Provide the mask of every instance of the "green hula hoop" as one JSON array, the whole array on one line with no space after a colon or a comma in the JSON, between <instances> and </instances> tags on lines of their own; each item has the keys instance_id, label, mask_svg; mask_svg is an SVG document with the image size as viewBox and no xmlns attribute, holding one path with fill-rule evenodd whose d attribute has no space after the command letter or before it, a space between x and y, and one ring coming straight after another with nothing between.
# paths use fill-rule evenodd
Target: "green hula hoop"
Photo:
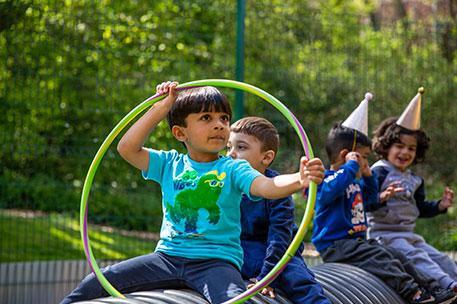
<instances>
[{"instance_id":1,"label":"green hula hoop","mask_svg":"<svg viewBox=\"0 0 457 304\"><path fill-rule=\"evenodd\" d=\"M87 173L82 191L80 209L80 216L81 236L87 261L92 271L102 286L111 296L125 298L121 293L112 286L102 273L96 261L89 243L88 230L88 199L95 174L106 152L111 144L117 136L136 116L156 102L164 98L164 95L154 95L142 102L128 113L112 130L101 145L92 162ZM256 95L274 106L277 110L281 112L293 127L299 137L306 156L310 159L315 157L314 156L309 140L303 128L298 120L288 108L272 95L258 88L248 84L231 80L221 79L204 79L190 82L179 85L177 89L181 90L192 87L209 86L223 87L237 89ZM228 301L224 304L238 303L242 303L252 297L258 292L273 281L286 266L289 261L294 255L305 235L312 218L316 198L317 186L314 182L310 182L307 204L304 215L296 235L289 246L284 255L276 265L261 281L257 282L254 286L243 293Z\"/></svg>"}]
</instances>

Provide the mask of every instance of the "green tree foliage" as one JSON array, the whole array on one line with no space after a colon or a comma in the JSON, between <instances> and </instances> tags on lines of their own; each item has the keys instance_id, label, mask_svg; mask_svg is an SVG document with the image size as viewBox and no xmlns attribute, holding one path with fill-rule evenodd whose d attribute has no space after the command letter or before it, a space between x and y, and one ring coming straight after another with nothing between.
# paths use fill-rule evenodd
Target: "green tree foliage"
<instances>
[{"instance_id":1,"label":"green tree foliage","mask_svg":"<svg viewBox=\"0 0 457 304\"><path fill-rule=\"evenodd\" d=\"M236 1L171 1L104 1L38 0L1 2L0 10L0 107L3 118L0 122L2 149L0 153L0 207L78 212L81 187L92 157L111 128L134 106L154 93L155 85L164 80L173 79L182 82L207 78L234 78ZM273 94L289 106L305 127L319 157L326 159L322 145L332 123L344 119L363 98L366 91L374 92L375 99L370 105L370 129L387 116L399 115L420 86L426 87L422 123L433 141L425 163L417 169L427 177L427 185L441 190L444 183L455 182L457 161L452 144L457 127L453 120L457 117L456 62L453 44L443 41L457 41L455 18L443 19L431 14L428 19L412 19L407 15L400 20L386 23L374 21L376 10L375 1L339 1L263 0L246 2L245 80ZM108 152L97 174L90 202L90 218L128 228L156 230L160 217L160 188L143 181L141 175L120 159L113 146ZM246 110L248 114L265 116L277 125L281 132L282 148L274 166L285 171L295 167L300 151L300 146L292 130L280 115L268 105L251 96L246 96ZM165 124L161 124L147 144L166 149L182 149L172 138ZM126 215L124 221L114 215ZM225 92L233 99L233 91Z\"/></svg>"},{"instance_id":2,"label":"green tree foliage","mask_svg":"<svg viewBox=\"0 0 457 304\"><path fill-rule=\"evenodd\" d=\"M37 1L27 6L21 19L16 11L2 11L10 15L9 27L0 38L1 57L6 64L0 70L1 106L6 119L0 122L2 140L5 144L1 154L2 169L1 176L2 207L78 212L80 190L92 157L108 132L133 106L153 94L157 83L169 79L187 80L214 77L229 77L232 60L227 60L220 38L226 30L227 21L234 13L233 5L198 1L191 3L179 3L171 1L140 2L102 1ZM114 148L108 152L95 182L91 214L97 215L99 220L105 221L111 212L132 213L131 219L141 217L135 221L127 219L121 224L129 228L144 229L160 221L160 190L156 187L146 186L139 174L121 160ZM151 140L152 144L166 148L181 148L174 143L165 125L161 125ZM17 7L26 6L15 1Z\"/></svg>"}]
</instances>

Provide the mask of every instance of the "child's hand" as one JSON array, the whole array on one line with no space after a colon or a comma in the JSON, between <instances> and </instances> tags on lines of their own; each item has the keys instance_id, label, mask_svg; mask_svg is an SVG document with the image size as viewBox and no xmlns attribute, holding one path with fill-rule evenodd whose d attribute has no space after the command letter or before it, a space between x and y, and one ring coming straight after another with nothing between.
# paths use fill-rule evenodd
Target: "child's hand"
<instances>
[{"instance_id":1,"label":"child's hand","mask_svg":"<svg viewBox=\"0 0 457 304\"><path fill-rule=\"evenodd\" d=\"M442 211L446 210L447 209L452 206L454 197L454 191L448 187L446 187L441 200L439 204L439 210Z\"/></svg>"},{"instance_id":2,"label":"child's hand","mask_svg":"<svg viewBox=\"0 0 457 304\"><path fill-rule=\"evenodd\" d=\"M371 170L367 159L363 157L361 157L359 162L360 168L360 169L362 176L367 177L372 176L372 172Z\"/></svg>"},{"instance_id":3,"label":"child's hand","mask_svg":"<svg viewBox=\"0 0 457 304\"><path fill-rule=\"evenodd\" d=\"M168 95L164 100L163 102L173 104L176 99L177 95L176 88L178 84L178 82L174 82L168 81L160 84L156 86L156 93L159 94L167 94L168 92Z\"/></svg>"},{"instance_id":4,"label":"child's hand","mask_svg":"<svg viewBox=\"0 0 457 304\"><path fill-rule=\"evenodd\" d=\"M399 181L395 181L390 184L389 185L384 191L380 193L380 201L381 203L385 202L394 196L395 196L395 194L405 191L405 188L401 187L401 182Z\"/></svg>"},{"instance_id":5,"label":"child's hand","mask_svg":"<svg viewBox=\"0 0 457 304\"><path fill-rule=\"evenodd\" d=\"M268 286L264 288L259 292L262 294L270 297L271 298L275 298L275 296L274 289ZM253 283L249 283L247 286L248 289L251 288L258 282L256 278L252 278L249 280Z\"/></svg>"},{"instance_id":6,"label":"child's hand","mask_svg":"<svg viewBox=\"0 0 457 304\"><path fill-rule=\"evenodd\" d=\"M301 179L302 183L305 187L309 186L309 181L312 181L316 183L316 184L320 184L322 182L325 175L325 169L322 162L319 158L314 158L310 160L309 160L305 157L303 157L301 161Z\"/></svg>"},{"instance_id":7,"label":"child's hand","mask_svg":"<svg viewBox=\"0 0 457 304\"><path fill-rule=\"evenodd\" d=\"M361 156L358 152L350 152L348 153L347 153L345 158L346 162L350 160L353 160L356 161L360 166Z\"/></svg>"}]
</instances>

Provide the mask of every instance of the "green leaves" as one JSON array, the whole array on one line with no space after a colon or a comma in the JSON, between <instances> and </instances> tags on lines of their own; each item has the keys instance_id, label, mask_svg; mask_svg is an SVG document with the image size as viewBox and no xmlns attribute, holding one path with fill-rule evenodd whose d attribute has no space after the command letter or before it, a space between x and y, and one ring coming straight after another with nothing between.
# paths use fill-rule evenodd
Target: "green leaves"
<instances>
[{"instance_id":1,"label":"green leaves","mask_svg":"<svg viewBox=\"0 0 457 304\"><path fill-rule=\"evenodd\" d=\"M0 74L0 140L4 148L0 150L0 175L4 184L13 181L38 189L31 189L2 185L0 195L3 206L78 212L80 187L93 156L107 134L128 111L154 93L156 84L166 80L188 81L209 78L235 78L236 1L221 0L175 1L60 1L38 0L34 1L8 1L0 3ZM420 169L429 177L428 183L456 180L457 161L452 144L457 128L453 122L457 116L456 63L452 43L445 47L457 31L452 20L429 14L431 19L380 19L376 25L372 19L379 16L374 1L339 1L264 0L246 2L245 81L263 89L277 97L290 108L302 123L310 138L317 156L325 160L324 143L328 131L333 122L343 120L362 99L366 91L374 93L375 99L370 105L370 131L385 117L399 114L413 96L420 85L426 88L423 105L423 125L432 139L426 162ZM130 227L148 227L146 222L113 221L106 214L128 214L131 210L131 194L148 192L150 184L143 181L140 174L118 157L113 146L97 174L93 196L98 198L90 212L107 222ZM274 166L283 172L292 171L301 152L296 136L281 115L255 97L246 95L246 114L263 116L274 122L280 131L282 144ZM166 149L183 149L172 137L166 124L161 124L145 145ZM144 214L149 207L159 212L160 191L155 191L144 200L150 203L135 211ZM234 91L224 90L233 101ZM47 179L51 182L49 187L43 185ZM60 197L70 201L59 203Z\"/></svg>"}]
</instances>

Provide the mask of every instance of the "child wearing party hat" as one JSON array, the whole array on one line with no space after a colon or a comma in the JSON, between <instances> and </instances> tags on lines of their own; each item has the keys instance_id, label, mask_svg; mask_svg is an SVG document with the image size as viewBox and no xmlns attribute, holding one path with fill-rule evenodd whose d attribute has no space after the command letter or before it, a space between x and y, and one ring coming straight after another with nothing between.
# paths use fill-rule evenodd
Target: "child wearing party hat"
<instances>
[{"instance_id":1,"label":"child wearing party hat","mask_svg":"<svg viewBox=\"0 0 457 304\"><path fill-rule=\"evenodd\" d=\"M415 267L409 264L405 256L390 247L380 244L375 240L366 240L367 223L364 210L377 203L378 195L378 183L368 164L367 158L371 152L371 141L368 135L368 102L373 96L367 92L365 98L345 122L336 124L329 132L326 143L326 150L331 163L330 169L326 170L324 181L319 185L316 202L312 241L324 261L350 264L358 267L378 277L394 290L409 303L450 303L453 299L453 295L448 295L433 297L421 286L428 286L429 280L416 271Z\"/></svg>"},{"instance_id":2,"label":"child wearing party hat","mask_svg":"<svg viewBox=\"0 0 457 304\"><path fill-rule=\"evenodd\" d=\"M453 203L454 193L450 188L446 187L440 200L426 200L424 188L424 179L410 170L411 165L424 161L429 139L424 130L420 128L421 98L424 91L421 87L418 93L412 100L399 118L388 118L381 123L375 132L373 140L373 148L380 158L371 168L377 174L380 195L377 206L367 216L370 227L368 233L369 238L376 239L383 244L391 246L402 252L414 263L417 268L438 280L442 288L457 290L457 264L445 254L425 242L424 238L414 232L417 217L431 217L445 213Z\"/></svg>"}]
</instances>

